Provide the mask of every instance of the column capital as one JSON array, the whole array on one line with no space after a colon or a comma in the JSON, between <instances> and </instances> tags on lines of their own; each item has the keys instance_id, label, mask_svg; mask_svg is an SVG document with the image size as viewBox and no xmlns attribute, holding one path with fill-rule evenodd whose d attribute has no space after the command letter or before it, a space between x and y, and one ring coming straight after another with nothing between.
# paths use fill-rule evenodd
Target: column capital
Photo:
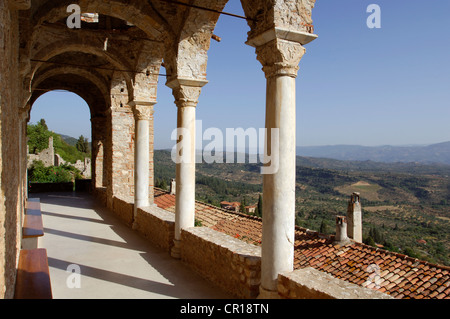
<instances>
[{"instance_id":1,"label":"column capital","mask_svg":"<svg viewBox=\"0 0 450 319\"><path fill-rule=\"evenodd\" d=\"M304 47L300 43L278 38L256 47L257 60L262 64L264 72L267 78L284 75L286 76L297 77L300 61L306 51Z\"/></svg>"},{"instance_id":2,"label":"column capital","mask_svg":"<svg viewBox=\"0 0 450 319\"><path fill-rule=\"evenodd\" d=\"M154 112L153 108L156 103L156 100L155 102L145 101L130 101L128 104L132 109L136 120L150 120Z\"/></svg>"},{"instance_id":3,"label":"column capital","mask_svg":"<svg viewBox=\"0 0 450 319\"><path fill-rule=\"evenodd\" d=\"M202 87L209 82L205 80L200 80L184 78L177 78L166 83L167 86L172 89L175 100L175 104L179 107L196 107L201 91Z\"/></svg>"},{"instance_id":4,"label":"column capital","mask_svg":"<svg viewBox=\"0 0 450 319\"><path fill-rule=\"evenodd\" d=\"M267 78L277 75L286 75L296 77L299 69L298 65L305 52L305 48L302 46L317 38L317 35L303 31L295 30L291 30L279 27L273 27L263 32L248 39L246 43L248 45L256 48L257 59L260 61Z\"/></svg>"}]
</instances>

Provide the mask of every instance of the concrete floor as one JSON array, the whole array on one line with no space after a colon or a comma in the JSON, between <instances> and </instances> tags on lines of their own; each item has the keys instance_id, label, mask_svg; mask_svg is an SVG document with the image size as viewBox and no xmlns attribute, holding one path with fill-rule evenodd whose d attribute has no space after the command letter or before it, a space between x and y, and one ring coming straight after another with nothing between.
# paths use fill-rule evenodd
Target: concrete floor
<instances>
[{"instance_id":1,"label":"concrete floor","mask_svg":"<svg viewBox=\"0 0 450 319\"><path fill-rule=\"evenodd\" d=\"M232 297L190 270L186 265L170 257L168 253L157 248L119 221L116 217L87 194L79 193L55 193L51 194L30 194L30 197L40 197L45 235L39 239L39 247L47 249L53 295L54 299L160 299L164 298L199 299L227 299ZM80 277L76 272L78 268L80 272ZM79 282L80 288L76 287Z\"/></svg>"}]
</instances>

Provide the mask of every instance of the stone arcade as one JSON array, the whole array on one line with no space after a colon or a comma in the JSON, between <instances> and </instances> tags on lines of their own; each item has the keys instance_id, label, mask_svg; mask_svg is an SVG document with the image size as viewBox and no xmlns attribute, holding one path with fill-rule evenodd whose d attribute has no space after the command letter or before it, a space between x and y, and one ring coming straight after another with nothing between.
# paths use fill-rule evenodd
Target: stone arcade
<instances>
[{"instance_id":1,"label":"stone arcade","mask_svg":"<svg viewBox=\"0 0 450 319\"><path fill-rule=\"evenodd\" d=\"M49 90L62 89L76 93L84 99L90 107L92 128L92 189L95 196L114 211L132 211L124 219L127 224L140 231L147 227L139 213L144 209L151 212L154 207L153 164L153 123L157 116L153 109L157 102L157 84L161 66L165 67L167 74L167 85L172 91L177 109L177 126L190 134L190 139L179 138L184 149L191 149L191 161L176 163L176 199L173 242L168 244L173 258L182 258L187 248L183 244L183 230L186 236L202 232L194 231L195 195L195 137L196 107L203 87L208 83L206 72L209 48L214 29L227 0L195 0L178 2L161 0L2 0L0 4L0 127L1 131L0 256L0 297L9 298L13 297L18 256L21 245L21 229L26 199L26 128L31 108L38 97ZM277 284L279 276L293 271L295 217L295 121L296 99L295 84L301 58L305 53L304 45L318 37L313 34L311 15L315 0L240 0L250 27L247 44L254 47L267 81L266 94L266 129L279 129L279 140L266 146L278 152L280 160L277 173L264 175L263 185L264 213L260 280L252 281L259 285L259 297L278 297ZM78 5L84 13L98 13L98 20L83 21L80 29L67 28L68 7L71 3ZM244 258L245 264L253 268L257 261ZM154 211L162 216L161 226L172 218ZM156 236L159 231L155 228L151 236ZM132 202L131 209L125 204Z\"/></svg>"}]
</instances>

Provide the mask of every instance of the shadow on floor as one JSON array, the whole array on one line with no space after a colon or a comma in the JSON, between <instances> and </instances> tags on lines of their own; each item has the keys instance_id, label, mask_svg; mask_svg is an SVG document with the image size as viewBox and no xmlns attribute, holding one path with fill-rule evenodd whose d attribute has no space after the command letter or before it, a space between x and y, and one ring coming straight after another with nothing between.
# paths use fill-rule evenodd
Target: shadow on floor
<instances>
[{"instance_id":1,"label":"shadow on floor","mask_svg":"<svg viewBox=\"0 0 450 319\"><path fill-rule=\"evenodd\" d=\"M124 241L119 241L76 233L58 229L44 228L44 233L67 237L74 239L131 250L139 251L139 256L167 280L170 284L163 283L97 268L86 265L80 265L82 275L134 288L176 298L202 299L207 298L224 298L229 299L234 297L224 292L218 287L194 273L183 263L170 257L167 252L155 247L148 241L125 225L105 207L100 204L88 193L46 193L44 194L33 194L33 197L39 197L42 204L46 204L93 210L100 218L83 217L60 213L42 211L43 215L70 220L75 220L103 224L108 227ZM49 256L49 266L66 271L68 266L74 263L67 260L62 260ZM187 280L192 286L186 286ZM200 287L209 287L206 291Z\"/></svg>"}]
</instances>

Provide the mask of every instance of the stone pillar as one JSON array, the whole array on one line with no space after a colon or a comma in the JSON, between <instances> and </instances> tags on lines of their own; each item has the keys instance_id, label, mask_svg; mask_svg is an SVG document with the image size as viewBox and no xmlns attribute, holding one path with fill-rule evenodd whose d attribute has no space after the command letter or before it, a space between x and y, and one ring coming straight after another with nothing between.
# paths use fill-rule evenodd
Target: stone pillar
<instances>
[{"instance_id":1,"label":"stone pillar","mask_svg":"<svg viewBox=\"0 0 450 319\"><path fill-rule=\"evenodd\" d=\"M19 175L20 179L19 190L20 191L19 196L19 210L21 213L19 216L19 225L23 225L23 214L25 213L26 203L28 196L28 172L27 167L28 163L27 156L28 158L27 131L27 124L30 118L30 113L31 107L28 103L25 108L19 109L19 134L18 138L20 155L19 158Z\"/></svg>"},{"instance_id":2,"label":"stone pillar","mask_svg":"<svg viewBox=\"0 0 450 319\"><path fill-rule=\"evenodd\" d=\"M92 170L91 174L92 178L92 186L93 190L104 186L104 153L106 122L107 120L106 116L95 116L91 118L92 136Z\"/></svg>"},{"instance_id":3,"label":"stone pillar","mask_svg":"<svg viewBox=\"0 0 450 319\"><path fill-rule=\"evenodd\" d=\"M135 186L135 140L135 123L133 111L130 106L124 104L123 107L119 107L111 108L108 113L108 125L104 160L107 174L104 183L106 185L107 201L107 207L113 209L113 198L115 197L132 202L134 201Z\"/></svg>"},{"instance_id":4,"label":"stone pillar","mask_svg":"<svg viewBox=\"0 0 450 319\"><path fill-rule=\"evenodd\" d=\"M149 206L153 200L150 201L149 193L150 177L150 170L149 166L150 158L150 122L153 111L154 102L139 102L133 101L128 104L132 106L136 122L135 137L135 203L134 208L136 217L136 209Z\"/></svg>"},{"instance_id":5,"label":"stone pillar","mask_svg":"<svg viewBox=\"0 0 450 319\"><path fill-rule=\"evenodd\" d=\"M348 222L348 237L352 238L356 242L362 243L362 212L360 200L360 194L355 192L351 196L350 200L348 204L347 216Z\"/></svg>"},{"instance_id":6,"label":"stone pillar","mask_svg":"<svg viewBox=\"0 0 450 319\"><path fill-rule=\"evenodd\" d=\"M265 164L266 168L270 164L273 168L263 175L263 217L261 273L260 298L277 298L277 279L279 273L293 270L295 223L296 142L296 91L295 86L299 63L305 52L304 47L290 34L290 40L283 39L275 32L267 32L257 37L249 40L248 44L256 47L257 58L261 62L267 80L266 97L266 147L265 154L278 157L272 159L272 163ZM271 136L277 132L274 139Z\"/></svg>"},{"instance_id":7,"label":"stone pillar","mask_svg":"<svg viewBox=\"0 0 450 319\"><path fill-rule=\"evenodd\" d=\"M178 108L177 117L177 135L176 156L171 157L176 163L176 194L174 247L171 252L172 257L176 258L180 258L180 245L181 229L194 227L195 219L195 132L196 108L201 89L207 82L202 80L180 79L176 79L167 83L168 87L172 88L175 99L175 103Z\"/></svg>"}]
</instances>

